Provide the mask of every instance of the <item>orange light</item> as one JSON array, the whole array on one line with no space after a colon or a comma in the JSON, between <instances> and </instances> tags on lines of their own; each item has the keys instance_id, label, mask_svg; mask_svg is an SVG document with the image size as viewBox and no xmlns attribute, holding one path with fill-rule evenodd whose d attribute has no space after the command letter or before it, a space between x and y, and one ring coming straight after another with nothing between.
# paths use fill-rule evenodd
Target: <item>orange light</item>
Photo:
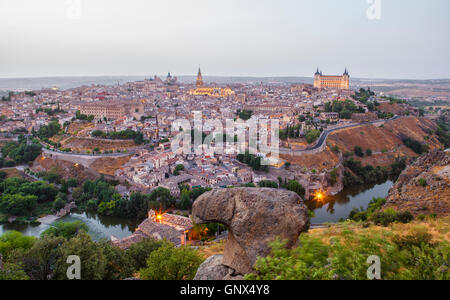
<instances>
[{"instance_id":1,"label":"orange light","mask_svg":"<svg viewBox=\"0 0 450 300\"><path fill-rule=\"evenodd\" d=\"M321 191L317 191L319 192L316 192L315 197L316 200L320 201L324 199L325 197L324 193L321 192Z\"/></svg>"},{"instance_id":2,"label":"orange light","mask_svg":"<svg viewBox=\"0 0 450 300\"><path fill-rule=\"evenodd\" d=\"M156 217L158 221L161 221L162 219L162 215L158 214Z\"/></svg>"}]
</instances>

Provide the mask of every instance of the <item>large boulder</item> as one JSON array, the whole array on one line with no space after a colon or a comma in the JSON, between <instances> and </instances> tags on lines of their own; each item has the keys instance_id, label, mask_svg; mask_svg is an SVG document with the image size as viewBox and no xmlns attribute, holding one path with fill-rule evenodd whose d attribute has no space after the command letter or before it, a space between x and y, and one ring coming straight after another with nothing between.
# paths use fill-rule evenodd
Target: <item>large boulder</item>
<instances>
[{"instance_id":1,"label":"large boulder","mask_svg":"<svg viewBox=\"0 0 450 300\"><path fill-rule=\"evenodd\" d=\"M287 240L287 246L292 247L297 243L299 235L308 229L309 225L308 209L301 198L296 194L290 191L264 188L235 188L214 190L204 194L196 200L193 206L193 215L195 224L218 223L226 225L229 230L228 240L225 247L222 264L232 269L235 276L243 275L253 272L253 267L258 257L264 257L270 254L271 250L269 244L277 238Z\"/></svg>"},{"instance_id":2,"label":"large boulder","mask_svg":"<svg viewBox=\"0 0 450 300\"><path fill-rule=\"evenodd\" d=\"M229 271L227 267L222 264L223 259L223 255L215 255L210 257L204 262L200 266L194 280L221 280L228 275Z\"/></svg>"}]
</instances>

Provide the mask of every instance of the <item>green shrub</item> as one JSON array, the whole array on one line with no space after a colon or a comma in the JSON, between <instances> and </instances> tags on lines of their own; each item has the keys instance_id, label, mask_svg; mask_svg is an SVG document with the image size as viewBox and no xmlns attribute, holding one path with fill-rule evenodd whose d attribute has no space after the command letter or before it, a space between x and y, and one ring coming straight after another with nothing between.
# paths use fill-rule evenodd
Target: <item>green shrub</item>
<instances>
[{"instance_id":1,"label":"green shrub","mask_svg":"<svg viewBox=\"0 0 450 300\"><path fill-rule=\"evenodd\" d=\"M147 267L140 270L140 275L142 279L147 280L193 280L198 268L203 260L192 248L186 247L176 248L170 243L165 243L163 246L150 254L147 260Z\"/></svg>"},{"instance_id":2,"label":"green shrub","mask_svg":"<svg viewBox=\"0 0 450 300\"><path fill-rule=\"evenodd\" d=\"M147 263L147 259L151 253L155 251L165 244L163 241L159 241L152 239L145 239L140 242L134 244L130 246L130 248L126 251L127 255L130 259L133 265L135 270L138 270L146 267Z\"/></svg>"},{"instance_id":3,"label":"green shrub","mask_svg":"<svg viewBox=\"0 0 450 300\"><path fill-rule=\"evenodd\" d=\"M428 186L428 185L427 181L423 178L420 178L419 181L418 180L420 186L424 187Z\"/></svg>"},{"instance_id":4,"label":"green shrub","mask_svg":"<svg viewBox=\"0 0 450 300\"><path fill-rule=\"evenodd\" d=\"M371 233L370 235L349 231L333 238L330 243L325 243L321 240L309 235L301 235L299 242L299 246L293 249L286 249L285 244L277 240L271 244L272 250L271 255L258 259L255 265L256 274L246 274L245 279L257 280L367 280L368 257L372 255L380 256L381 263L381 279L386 280L448 280L450 276L448 265L449 253L449 243L445 241L438 244L431 243L428 236L423 234L413 235L402 238L397 236L391 241L384 236Z\"/></svg>"},{"instance_id":5,"label":"green shrub","mask_svg":"<svg viewBox=\"0 0 450 300\"><path fill-rule=\"evenodd\" d=\"M69 239L74 237L78 235L82 232L87 233L89 229L87 225L79 221L76 221L72 222L58 222L48 229L44 231L41 235L41 237L49 236L62 237Z\"/></svg>"},{"instance_id":6,"label":"green shrub","mask_svg":"<svg viewBox=\"0 0 450 300\"><path fill-rule=\"evenodd\" d=\"M386 209L386 210L379 212L377 212L371 215L370 220L374 222L377 225L388 226L392 223L397 222L406 223L404 224L411 222L414 218L411 213L407 211L403 212L396 212L395 210L391 209Z\"/></svg>"},{"instance_id":7,"label":"green shrub","mask_svg":"<svg viewBox=\"0 0 450 300\"><path fill-rule=\"evenodd\" d=\"M18 249L23 249L27 250L31 248L36 240L36 238L23 236L20 232L14 231L9 231L0 236L0 252L2 255L4 260L7 260L12 253L14 251Z\"/></svg>"}]
</instances>

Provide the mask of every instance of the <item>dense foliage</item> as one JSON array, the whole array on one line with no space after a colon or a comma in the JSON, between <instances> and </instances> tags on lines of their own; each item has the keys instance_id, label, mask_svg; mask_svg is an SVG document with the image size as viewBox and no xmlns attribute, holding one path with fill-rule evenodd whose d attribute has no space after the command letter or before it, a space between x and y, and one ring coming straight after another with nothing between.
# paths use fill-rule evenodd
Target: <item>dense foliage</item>
<instances>
[{"instance_id":1,"label":"dense foliage","mask_svg":"<svg viewBox=\"0 0 450 300\"><path fill-rule=\"evenodd\" d=\"M428 146L419 142L419 141L413 139L408 137L408 138L403 139L403 143L408 147L414 151L416 153L420 155L428 151Z\"/></svg>"},{"instance_id":2,"label":"dense foliage","mask_svg":"<svg viewBox=\"0 0 450 300\"><path fill-rule=\"evenodd\" d=\"M362 166L361 162L353 159L349 159L344 162L344 166L352 172L346 171L344 173L344 185L347 186L367 184L374 184L383 182L390 178L394 181L396 181L400 174L406 167L406 158L400 158L395 161L389 168L377 166L378 167L374 167L370 165Z\"/></svg>"},{"instance_id":3,"label":"dense foliage","mask_svg":"<svg viewBox=\"0 0 450 300\"><path fill-rule=\"evenodd\" d=\"M79 120L92 122L94 120L95 116L91 115L88 116L86 115L80 113L82 112L78 111L76 113L75 119Z\"/></svg>"},{"instance_id":4,"label":"dense foliage","mask_svg":"<svg viewBox=\"0 0 450 300\"><path fill-rule=\"evenodd\" d=\"M49 229L45 230L41 235L42 237L49 236L62 237L68 239L72 238L76 236L80 233L83 232L87 233L88 231L88 226L85 224L79 221L76 221L72 222L56 222L58 223L52 225Z\"/></svg>"},{"instance_id":5,"label":"dense foliage","mask_svg":"<svg viewBox=\"0 0 450 300\"><path fill-rule=\"evenodd\" d=\"M8 232L0 237L0 249L4 262L4 267L0 272L0 280L67 280L67 270L70 265L66 262L68 257L74 255L79 256L81 261L81 280L121 280L131 277L142 269L141 278L158 280L169 279L192 279L202 259L195 250L188 248L176 248L168 242L147 239L133 245L126 251L119 248L104 240L96 242L83 230L73 231L66 228L79 228L81 224L70 223L57 227L63 231L53 232L48 231L38 239L24 236L17 232Z\"/></svg>"},{"instance_id":6,"label":"dense foliage","mask_svg":"<svg viewBox=\"0 0 450 300\"><path fill-rule=\"evenodd\" d=\"M164 245L150 254L147 260L147 267L140 270L141 278L145 280L191 280L194 278L198 268L203 260L192 248L188 247L175 248L171 243L165 243Z\"/></svg>"},{"instance_id":7,"label":"dense foliage","mask_svg":"<svg viewBox=\"0 0 450 300\"><path fill-rule=\"evenodd\" d=\"M292 126L288 125L285 129L279 131L279 138L283 140L285 140L288 138L299 138L300 136L300 130L301 126L299 125Z\"/></svg>"},{"instance_id":8,"label":"dense foliage","mask_svg":"<svg viewBox=\"0 0 450 300\"><path fill-rule=\"evenodd\" d=\"M445 115L437 120L438 129L437 129L436 133L440 142L444 145L445 148L449 148L450 146L450 124L446 123L445 120Z\"/></svg>"},{"instance_id":9,"label":"dense foliage","mask_svg":"<svg viewBox=\"0 0 450 300\"><path fill-rule=\"evenodd\" d=\"M398 212L392 209L381 210L383 206L386 202L386 199L382 198L373 198L369 204L366 211L356 208L352 210L349 216L350 220L361 222L365 222L367 221L372 222L376 225L388 226L389 225L396 222L407 223L411 222L414 218L412 214L408 211Z\"/></svg>"},{"instance_id":10,"label":"dense foliage","mask_svg":"<svg viewBox=\"0 0 450 300\"><path fill-rule=\"evenodd\" d=\"M149 194L133 193L129 196L122 196L117 193L113 185L101 178L94 181L88 180L80 187L74 189L72 195L74 200L79 207L98 212L99 214L141 220L147 216L149 209L166 210L175 206L176 202L167 189L160 187L155 189Z\"/></svg>"},{"instance_id":11,"label":"dense foliage","mask_svg":"<svg viewBox=\"0 0 450 300\"><path fill-rule=\"evenodd\" d=\"M253 170L257 171L261 171L268 172L269 170L268 165L266 165L262 164L262 157L257 156L249 153L248 149L245 153L246 154L241 154L237 155L237 160L242 163L249 165Z\"/></svg>"},{"instance_id":12,"label":"dense foliage","mask_svg":"<svg viewBox=\"0 0 450 300\"><path fill-rule=\"evenodd\" d=\"M260 258L256 263L256 274L248 274L245 279L270 280L368 280L367 273L371 264L366 262L369 257L375 255L381 258L381 279L386 280L450 280L450 274L448 264L450 247L448 242L433 243L430 233L418 232L405 236L391 236L382 232L378 234L373 233L367 234L346 230L340 235L331 238L330 243L326 243L321 239L308 235L302 235L299 242L299 246L291 250L285 248L285 243L278 241L272 243L272 254L265 258Z\"/></svg>"},{"instance_id":13,"label":"dense foliage","mask_svg":"<svg viewBox=\"0 0 450 300\"><path fill-rule=\"evenodd\" d=\"M352 101L348 100L343 101L335 100L332 102L327 102L325 105L325 111L328 112L335 112L339 113L339 117L342 119L350 119L352 114L355 113L363 113L366 111L360 106L355 105Z\"/></svg>"},{"instance_id":14,"label":"dense foliage","mask_svg":"<svg viewBox=\"0 0 450 300\"><path fill-rule=\"evenodd\" d=\"M43 140L45 140L49 139L54 136L60 133L61 133L62 128L58 121L52 121L47 125L43 126L38 130L37 135L37 136Z\"/></svg>"},{"instance_id":15,"label":"dense foliage","mask_svg":"<svg viewBox=\"0 0 450 300\"><path fill-rule=\"evenodd\" d=\"M313 130L308 131L305 136L307 142L310 144L314 143L319 137L321 133L320 130L316 129L311 129Z\"/></svg>"},{"instance_id":16,"label":"dense foliage","mask_svg":"<svg viewBox=\"0 0 450 300\"><path fill-rule=\"evenodd\" d=\"M31 215L38 204L54 201L58 193L58 189L54 185L43 182L42 181L32 182L19 178L8 178L0 181L0 212L7 215L18 216L27 216Z\"/></svg>"},{"instance_id":17,"label":"dense foliage","mask_svg":"<svg viewBox=\"0 0 450 300\"><path fill-rule=\"evenodd\" d=\"M104 132L100 130L96 130L92 132L92 136L98 138L102 138L118 140L133 140L137 144L142 144L144 141L144 137L142 133L129 129L125 129L127 130L115 132L117 131L109 132Z\"/></svg>"},{"instance_id":18,"label":"dense foliage","mask_svg":"<svg viewBox=\"0 0 450 300\"><path fill-rule=\"evenodd\" d=\"M238 110L237 114L239 115L239 118L245 121L249 120L251 117L253 113L252 111L246 110Z\"/></svg>"},{"instance_id":19,"label":"dense foliage","mask_svg":"<svg viewBox=\"0 0 450 300\"><path fill-rule=\"evenodd\" d=\"M2 148L2 152L3 156L11 159L15 164L19 164L28 163L34 161L42 152L41 145L36 141L31 142L33 143L29 143L25 140L22 140L20 143L16 142L9 142Z\"/></svg>"}]
</instances>

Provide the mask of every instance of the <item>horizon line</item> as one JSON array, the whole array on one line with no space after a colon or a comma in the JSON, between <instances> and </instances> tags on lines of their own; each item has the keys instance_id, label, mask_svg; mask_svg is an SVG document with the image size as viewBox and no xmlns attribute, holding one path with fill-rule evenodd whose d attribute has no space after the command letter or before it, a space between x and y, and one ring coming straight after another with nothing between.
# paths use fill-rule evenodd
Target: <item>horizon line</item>
<instances>
[{"instance_id":1,"label":"horizon line","mask_svg":"<svg viewBox=\"0 0 450 300\"><path fill-rule=\"evenodd\" d=\"M55 78L88 78L111 77L143 77L152 78L155 76L159 77L163 77L167 75L161 74L145 75L139 74L129 75L119 74L121 75L114 74L116 75L54 75L32 76L24 76L2 77L0 75L0 80L17 79L32 79ZM307 78L314 79L314 75L310 76L294 75L274 75L270 76L264 75L265 76L251 75L203 75L204 78L224 77L235 78L301 78ZM355 77L350 75L350 78L361 80L403 80L420 81L443 80L450 80L450 78L441 77L431 78L408 78L400 77L396 78L382 77ZM172 77L194 77L198 76L194 74L187 75L185 74L179 75L175 75L171 73Z\"/></svg>"}]
</instances>

